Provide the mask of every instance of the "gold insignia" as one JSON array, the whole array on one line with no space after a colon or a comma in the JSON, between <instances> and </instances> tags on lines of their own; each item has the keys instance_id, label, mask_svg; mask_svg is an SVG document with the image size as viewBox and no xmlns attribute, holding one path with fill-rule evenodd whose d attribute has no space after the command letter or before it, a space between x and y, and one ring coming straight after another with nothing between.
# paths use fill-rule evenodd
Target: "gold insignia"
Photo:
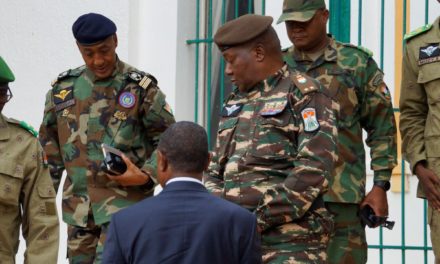
<instances>
[{"instance_id":1,"label":"gold insignia","mask_svg":"<svg viewBox=\"0 0 440 264\"><path fill-rule=\"evenodd\" d=\"M68 109L64 109L62 113L62 114L63 117L67 117L69 114L69 110Z\"/></svg>"},{"instance_id":2,"label":"gold insignia","mask_svg":"<svg viewBox=\"0 0 440 264\"><path fill-rule=\"evenodd\" d=\"M72 90L63 90L61 91L59 92L61 93L54 95L54 96L61 99L62 100L64 100L66 97L71 91Z\"/></svg>"},{"instance_id":3,"label":"gold insignia","mask_svg":"<svg viewBox=\"0 0 440 264\"><path fill-rule=\"evenodd\" d=\"M116 111L113 116L117 119L123 121L125 121L127 118L127 114L125 112L121 111Z\"/></svg>"}]
</instances>

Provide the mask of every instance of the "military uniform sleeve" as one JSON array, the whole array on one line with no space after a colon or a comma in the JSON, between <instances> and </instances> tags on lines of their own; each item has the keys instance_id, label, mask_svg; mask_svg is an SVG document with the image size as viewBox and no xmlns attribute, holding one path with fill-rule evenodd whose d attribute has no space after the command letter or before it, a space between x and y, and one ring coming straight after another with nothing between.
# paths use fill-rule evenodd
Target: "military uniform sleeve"
<instances>
[{"instance_id":1,"label":"military uniform sleeve","mask_svg":"<svg viewBox=\"0 0 440 264\"><path fill-rule=\"evenodd\" d=\"M63 160L61 154L60 146L58 142L58 138L57 117L54 108L53 97L51 89L46 96L46 100L43 121L40 127L39 135L39 139L42 146L47 157L48 162L51 176L55 190L58 192L58 190L63 172L65 168Z\"/></svg>"},{"instance_id":2,"label":"military uniform sleeve","mask_svg":"<svg viewBox=\"0 0 440 264\"><path fill-rule=\"evenodd\" d=\"M424 137L425 124L428 112L427 95L422 85L417 82L418 74L417 70L416 59L413 54L410 53L409 46L407 46L404 53L402 67L402 79L400 99L400 109L401 113L400 118L400 130L402 134L403 143L402 144L402 151L405 158L410 164L413 172L416 164L420 161L426 160Z\"/></svg>"},{"instance_id":3,"label":"military uniform sleeve","mask_svg":"<svg viewBox=\"0 0 440 264\"><path fill-rule=\"evenodd\" d=\"M43 158L43 150L35 138L35 143L28 151L34 155L32 160L28 160L25 170L25 178L23 183L21 201L23 208L22 228L27 247L25 254L26 263L57 263L59 240L59 225L55 199L56 195L49 173L49 170L44 163Z\"/></svg>"},{"instance_id":4,"label":"military uniform sleeve","mask_svg":"<svg viewBox=\"0 0 440 264\"><path fill-rule=\"evenodd\" d=\"M283 184L276 185L265 192L256 211L257 218L259 226L264 230L270 227L284 224L300 218L307 212L317 197L327 190L328 182L326 179L332 172L336 160L337 130L335 117L339 108L337 103L333 102L330 98L322 93L313 93L309 102L305 105L294 105L294 112L300 129L297 138L297 156L294 162L294 167L286 179ZM305 128L304 121L300 120L299 113L306 108L315 110L316 119L319 125L316 130L309 132Z\"/></svg>"},{"instance_id":5,"label":"military uniform sleeve","mask_svg":"<svg viewBox=\"0 0 440 264\"><path fill-rule=\"evenodd\" d=\"M145 96L142 108L143 114L143 125L145 126L150 144L155 149L157 147L161 133L165 131L171 124L176 123L170 107L166 101L165 96L162 92L158 87L153 87L148 89L146 96ZM156 155L155 150L154 152L141 169L151 175L154 182L157 183L156 174Z\"/></svg>"},{"instance_id":6,"label":"military uniform sleeve","mask_svg":"<svg viewBox=\"0 0 440 264\"><path fill-rule=\"evenodd\" d=\"M364 74L358 73L359 76L365 76L364 88L364 97L361 106L361 125L367 132L366 144L370 147L371 165L371 169L374 170L374 180L390 180L392 169L396 166L397 154L396 131L396 125L390 93L383 79L383 74L379 69L375 61L369 57Z\"/></svg>"},{"instance_id":7,"label":"military uniform sleeve","mask_svg":"<svg viewBox=\"0 0 440 264\"><path fill-rule=\"evenodd\" d=\"M216 150L213 154L212 159L208 168L208 169L204 175L204 184L206 188L207 188L209 192L219 197L221 196L223 192L224 186L223 174L220 172L224 170L224 168L222 169L220 163L219 165L219 160L217 151ZM218 137L216 141L216 143L217 147L220 143L220 141Z\"/></svg>"}]
</instances>

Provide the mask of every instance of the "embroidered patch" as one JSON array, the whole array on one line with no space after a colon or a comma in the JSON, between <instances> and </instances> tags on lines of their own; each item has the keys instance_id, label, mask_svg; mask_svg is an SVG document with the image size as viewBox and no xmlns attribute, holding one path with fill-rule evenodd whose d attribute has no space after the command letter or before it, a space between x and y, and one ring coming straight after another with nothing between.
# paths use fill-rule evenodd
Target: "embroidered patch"
<instances>
[{"instance_id":1,"label":"embroidered patch","mask_svg":"<svg viewBox=\"0 0 440 264\"><path fill-rule=\"evenodd\" d=\"M56 104L60 104L68 100L73 99L73 87L70 87L63 89L56 94L54 93L53 95L54 99L54 103Z\"/></svg>"},{"instance_id":2,"label":"embroidered patch","mask_svg":"<svg viewBox=\"0 0 440 264\"><path fill-rule=\"evenodd\" d=\"M125 108L131 108L135 105L136 101L136 99L135 95L129 92L123 92L119 97L118 101L121 106Z\"/></svg>"},{"instance_id":3,"label":"embroidered patch","mask_svg":"<svg viewBox=\"0 0 440 264\"><path fill-rule=\"evenodd\" d=\"M266 102L263 108L260 112L260 115L263 116L271 116L276 115L282 112L287 104L287 100L283 100L285 101L267 102Z\"/></svg>"},{"instance_id":4,"label":"embroidered patch","mask_svg":"<svg viewBox=\"0 0 440 264\"><path fill-rule=\"evenodd\" d=\"M57 112L66 108L70 106L75 105L75 99L70 99L70 100L57 104L56 103L55 110Z\"/></svg>"},{"instance_id":5,"label":"embroidered patch","mask_svg":"<svg viewBox=\"0 0 440 264\"><path fill-rule=\"evenodd\" d=\"M231 105L225 105L222 110L222 116L224 117L228 117L237 116L238 114L241 110L243 106L243 104L241 103L237 104Z\"/></svg>"},{"instance_id":6,"label":"embroidered patch","mask_svg":"<svg viewBox=\"0 0 440 264\"><path fill-rule=\"evenodd\" d=\"M419 57L418 64L419 66L424 64L440 61L440 52L439 43L435 43L437 44L431 44L427 46L423 47L420 47L419 52Z\"/></svg>"},{"instance_id":7,"label":"embroidered patch","mask_svg":"<svg viewBox=\"0 0 440 264\"><path fill-rule=\"evenodd\" d=\"M320 126L317 120L316 112L315 108L306 108L301 111L301 115L303 120L304 126L304 130L307 132L313 132L319 129L321 127Z\"/></svg>"}]
</instances>

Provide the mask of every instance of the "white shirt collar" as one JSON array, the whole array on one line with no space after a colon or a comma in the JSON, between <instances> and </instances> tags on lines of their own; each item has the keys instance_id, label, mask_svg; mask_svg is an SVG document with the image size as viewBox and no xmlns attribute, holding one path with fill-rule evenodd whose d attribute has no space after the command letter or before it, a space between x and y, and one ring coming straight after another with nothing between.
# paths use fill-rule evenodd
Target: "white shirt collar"
<instances>
[{"instance_id":1,"label":"white shirt collar","mask_svg":"<svg viewBox=\"0 0 440 264\"><path fill-rule=\"evenodd\" d=\"M173 178L167 181L166 185L167 185L172 182L185 181L195 182L200 184L203 185L202 181L199 180L191 177L175 177L177 178Z\"/></svg>"}]
</instances>

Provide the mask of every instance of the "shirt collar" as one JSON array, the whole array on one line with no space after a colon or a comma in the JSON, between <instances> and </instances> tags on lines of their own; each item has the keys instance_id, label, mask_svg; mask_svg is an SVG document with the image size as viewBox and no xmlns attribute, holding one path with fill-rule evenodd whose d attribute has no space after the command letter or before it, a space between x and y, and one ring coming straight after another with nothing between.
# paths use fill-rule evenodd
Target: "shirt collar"
<instances>
[{"instance_id":1,"label":"shirt collar","mask_svg":"<svg viewBox=\"0 0 440 264\"><path fill-rule=\"evenodd\" d=\"M328 33L329 41L327 45L324 49L324 60L327 61L337 61L337 46L336 41L332 35ZM293 51L292 51L295 61L311 61L311 60L307 55L307 54L298 50L293 46Z\"/></svg>"},{"instance_id":2,"label":"shirt collar","mask_svg":"<svg viewBox=\"0 0 440 264\"><path fill-rule=\"evenodd\" d=\"M5 140L9 138L10 136L10 134L8 128L8 124L4 115L0 113L0 140Z\"/></svg>"},{"instance_id":3,"label":"shirt collar","mask_svg":"<svg viewBox=\"0 0 440 264\"><path fill-rule=\"evenodd\" d=\"M167 185L173 182L181 182L186 181L198 183L202 185L203 185L202 181L199 180L191 177L177 177L173 178L167 181L166 184Z\"/></svg>"}]
</instances>

